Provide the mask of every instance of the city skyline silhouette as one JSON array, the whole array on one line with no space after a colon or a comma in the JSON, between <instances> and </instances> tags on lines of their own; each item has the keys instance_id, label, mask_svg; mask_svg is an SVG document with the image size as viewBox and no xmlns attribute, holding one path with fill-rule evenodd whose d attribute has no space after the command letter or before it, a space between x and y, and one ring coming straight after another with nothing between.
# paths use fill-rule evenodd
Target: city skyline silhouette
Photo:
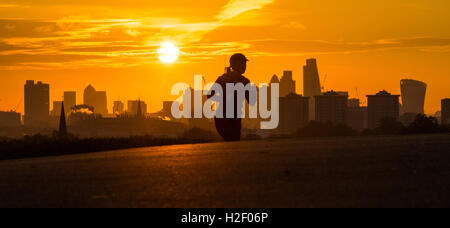
<instances>
[{"instance_id":1,"label":"city skyline silhouette","mask_svg":"<svg viewBox=\"0 0 450 228\"><path fill-rule=\"evenodd\" d=\"M70 108L79 105L87 105L92 107L96 107L96 113L104 115L108 115L119 113L127 112L136 113L137 104L137 100L130 99L126 99L126 96L120 96L119 99L108 99L107 91L97 91L90 83L79 92L75 91L63 91L62 99L50 100L50 93L51 95L49 84L41 81L27 80L26 85L36 83L37 86L44 85L44 93L48 94L43 99L49 101L44 110L49 109L49 115L59 115L59 111L63 102L67 103L65 105L66 112L70 112ZM303 71L303 75L299 79L304 81L303 88L303 93L299 93L291 70L284 70L280 80L276 74L273 75L269 82L259 82L255 84L265 83L269 85L273 83L278 83L281 85L280 92L280 97L285 97L292 93L301 95L313 98L326 92L335 91L334 88L325 89L324 85L321 85L321 78L318 74L317 59L307 59ZM427 83L411 79L400 79L400 90L401 98L400 105L405 104L401 107L400 114L411 113L416 113L425 114L424 108L429 98L427 95ZM364 94L360 94L357 89L354 97L350 96L351 87L343 92L347 95L349 100L356 100L362 104L368 103L364 98ZM21 101L15 108L2 111L13 111L18 112L21 106L24 111L20 113L24 114L27 107L26 103L22 106L22 101L28 96L26 92L24 97L20 99ZM309 80L314 77L315 85L308 86ZM147 103L143 99L144 113L147 113ZM394 91L385 89L383 86L381 90ZM164 109L164 101L162 101L162 107ZM313 69L307 70L310 65ZM445 96L439 100L447 99ZM309 118L314 119L314 114ZM110 112L107 108L112 107ZM310 75L312 70L314 76ZM156 112L162 110L157 108ZM324 76L325 83L327 76ZM313 86L315 88L313 93L312 91ZM60 90L58 87L53 90ZM427 113L433 115L437 113ZM313 107L314 103L309 105ZM202 76L205 83L204 75ZM127 101L129 105L125 105Z\"/></svg>"},{"instance_id":2,"label":"city skyline silhouette","mask_svg":"<svg viewBox=\"0 0 450 228\"><path fill-rule=\"evenodd\" d=\"M371 208L396 207L419 208L450 207L450 86L450 0L357 1L351 0L198 0L194 1L160 0L0 0L0 207L75 208L117 207L134 208L174 208L153 213L148 217L153 224L163 219L163 225L253 226L279 227L282 220L295 225L303 223L299 218L270 208Z\"/></svg>"},{"instance_id":3,"label":"city skyline silhouette","mask_svg":"<svg viewBox=\"0 0 450 228\"><path fill-rule=\"evenodd\" d=\"M22 122L25 128L36 128L31 132L40 133L59 126L60 131L67 132L66 117L68 118L68 125L76 129L73 133L78 136L89 137L118 136L131 136L135 134L162 134L156 128L172 123L183 124L185 129L199 128L208 131L217 131L228 141L238 141L240 133L234 132L225 134L225 129L234 125L229 118L238 116L236 102L232 117L227 111L225 116L217 118L217 113L211 117L215 117L216 130L211 121L207 121L205 114L199 116L193 115L194 109L204 110L207 101L211 99L216 102L214 112L225 113L223 107L228 106L226 98L221 103L213 98L214 92L208 95L200 88L186 90L182 96L183 101L163 101L163 109L156 112L149 112L147 102L140 100L128 100L125 107L125 101L108 101L115 104L110 113L107 108L108 100L107 91L97 91L92 85L88 85L83 91L83 99L77 104L77 91L65 91L61 101L50 101L50 85L39 81L27 80L24 89L24 105L26 112L22 114L14 112L1 112L3 117L0 121L0 126L9 126L9 122L18 123L13 131L15 135L21 135L17 131ZM261 88L255 87L254 95L251 89L242 93L236 90L237 93L246 94L246 114L254 107L261 110L261 106L266 107L271 113L269 117L272 126L268 128L264 127L263 119L257 116L251 118L248 113L243 119L245 123L243 127L240 119L238 129L243 128L247 131L252 131L261 137L268 134L292 134L314 122L327 123L338 126L343 124L356 132L373 131L379 128L385 118L390 118L403 127L407 127L414 122L419 115L423 115L427 85L419 81L408 79L400 80L401 95L392 94L384 89L374 94L367 94L367 102L362 101L359 97L351 98L348 91L325 90L325 86L320 84L318 72L318 64L316 59L307 59L304 68L303 80L305 84L304 89L310 96L296 93L296 83L292 75L292 71L285 70L280 81L275 74L268 84L268 96L266 101L261 100ZM143 120L151 120L156 125L152 128L139 128L132 130L125 130L129 127L124 120L137 118ZM442 111L432 117L444 125L448 120L448 108L445 97L441 101ZM225 80L244 80L231 75L238 74L230 69L223 76L218 78L218 82ZM273 92L272 88L275 84L279 89L277 97L273 97ZM224 91L229 89L222 83L216 84ZM174 107L181 110L184 114L179 115L174 113ZM251 95L255 97L256 103L249 105ZM177 133L169 131L160 136L169 136ZM201 103L197 104L197 93L201 93ZM192 106L186 117L185 105ZM233 64L233 58L243 54L236 54L231 57L230 63ZM53 110L49 110L49 103L53 103ZM63 120L61 110L65 110ZM247 71L245 66L241 71ZM273 131L258 131L264 129ZM207 83L202 76L203 83ZM84 124L90 128L82 127ZM94 131L93 126L98 127Z\"/></svg>"},{"instance_id":4,"label":"city skyline silhouette","mask_svg":"<svg viewBox=\"0 0 450 228\"><path fill-rule=\"evenodd\" d=\"M411 4L389 3L393 7L385 10L383 2L350 4L348 0L336 7L327 0L323 3L310 2L304 3L288 0L243 0L246 6L242 8L234 1L199 1L189 6L186 12L184 3L173 4L169 2L143 1L124 3L112 3L102 0L95 4L85 1L48 1L45 5L39 1L20 1L8 0L8 7L0 7L0 31L4 34L0 38L0 83L9 89L0 91L0 110L15 109L22 114L21 84L26 80L44 81L51 84L56 90L50 94L52 100L59 100L61 92L75 89L79 92L77 99L82 99L80 90L91 84L96 86L99 91L108 90L110 99L116 100L120 97L135 98L140 97L148 102L151 113L160 110L162 101L173 99L166 93L175 82L190 82L192 74L202 74L210 82L220 75L227 59L236 50L246 53L253 61L247 75L257 82L266 82L268 77L290 69L297 86L297 93L303 94L301 77L305 60L313 57L320 61L319 73L321 84L327 74L326 87L349 92L350 97L357 97L356 87L360 94L375 94L382 88L399 95L398 81L405 78L412 78L434 86L430 88L424 113L433 114L440 109L440 99L449 96L447 86L450 82L450 74L448 48L450 34L445 30L450 20L435 19L440 16L448 17L443 10L449 7L448 2L433 3L414 0ZM169 64L162 62L158 51L167 41L179 48L178 60ZM113 104L108 102L108 110L113 110ZM97 10L101 5L108 11ZM162 53L170 58L171 53ZM199 10L200 6L209 10ZM159 87L150 87L156 83Z\"/></svg>"}]
</instances>

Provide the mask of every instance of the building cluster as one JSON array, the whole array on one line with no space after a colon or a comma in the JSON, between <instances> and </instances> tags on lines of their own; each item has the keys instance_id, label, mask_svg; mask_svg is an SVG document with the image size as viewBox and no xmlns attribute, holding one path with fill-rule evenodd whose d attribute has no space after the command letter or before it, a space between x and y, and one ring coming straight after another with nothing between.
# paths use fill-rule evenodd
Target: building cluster
<instances>
[{"instance_id":1,"label":"building cluster","mask_svg":"<svg viewBox=\"0 0 450 228\"><path fill-rule=\"evenodd\" d=\"M91 84L84 89L82 105L77 102L77 93L73 91L65 91L61 101L53 101L53 110L50 111L50 84L28 80L24 86L24 115L13 111L5 112L0 112L0 135L9 136L27 134L16 130L22 128L28 129L33 128L39 129L48 128L57 129L61 119L62 111L67 118L70 130L87 137L100 136L121 136L143 134L174 135L187 128L197 127L209 130L214 130L214 124L212 120L202 119L189 119L175 120L171 112L173 101L164 101L162 111L149 115L147 104L139 99L127 101L127 110L123 101L114 101L112 113L108 109L107 91L97 91ZM359 98L349 98L349 92L325 91L321 86L318 67L316 59L308 59L303 67L303 95L297 94L297 84L292 71L284 71L280 79L276 74L271 78L268 89L270 98L271 84L279 83L280 93L279 102L279 126L275 131L280 134L290 134L305 126L311 121L341 125L346 125L358 131L378 128L381 119L388 118L399 121L406 125L412 122L418 114L423 114L427 88L427 84L415 80L405 79L400 82L401 95L395 95L383 90L376 94L367 96L367 105L363 105ZM443 99L440 120L442 124L446 125L450 124L450 99ZM244 127L250 129L259 129L261 119L245 119ZM191 111L195 109L194 105L202 105L208 99L203 95L201 104L190 103ZM191 90L190 100L194 100L194 94L204 92ZM268 102L269 110L271 105L269 98Z\"/></svg>"},{"instance_id":2,"label":"building cluster","mask_svg":"<svg viewBox=\"0 0 450 228\"><path fill-rule=\"evenodd\" d=\"M368 96L369 104L367 107L361 106L360 99L349 99L349 92L329 91L322 91L317 63L316 59L308 59L303 67L303 90L304 94L300 95L296 93L295 83L292 79L292 73L286 74L290 80L278 80L276 76L272 77L271 83L279 81L280 85L280 96L280 123L277 132L281 134L290 134L305 126L311 121L315 121L325 123L331 123L335 125L347 125L360 132L368 127L375 128L381 119L387 117L399 118L399 96L392 95L384 91L377 94ZM282 85L287 82L290 85Z\"/></svg>"},{"instance_id":3,"label":"building cluster","mask_svg":"<svg viewBox=\"0 0 450 228\"><path fill-rule=\"evenodd\" d=\"M84 89L82 105L77 103L77 93L74 91L66 91L63 95L63 100L59 101L53 101L53 109L49 113L50 93L49 84L45 84L41 82L36 83L30 80L26 82L24 90L25 109L24 122L24 126L36 126L36 127L48 125L49 121L51 121L53 116L59 116L64 105L65 114L68 115L81 109L88 109L94 114L100 115L104 117L127 114L130 115L137 115L139 104L143 115L147 114L147 105L144 101L136 100L132 100L128 101L128 110L126 110L123 101L114 101L113 115L109 113L107 105L107 95L106 91L98 91L91 85L89 85Z\"/></svg>"},{"instance_id":4,"label":"building cluster","mask_svg":"<svg viewBox=\"0 0 450 228\"><path fill-rule=\"evenodd\" d=\"M278 79L276 75L272 77L270 83L280 83L280 123L277 131L281 134L290 134L305 126L311 121L315 121L325 123L331 123L335 125L346 125L357 131L362 131L366 129L374 129L378 127L382 119L389 118L407 125L414 121L418 114L424 114L424 108L427 88L427 84L419 81L408 79L402 80L400 84L401 90L401 95L392 94L384 90L372 95L367 95L367 105L363 106L359 98L349 98L349 92L329 91L324 91L321 86L317 62L316 59L308 59L303 67L303 96L296 93L296 85L291 71L285 71L282 78ZM450 99L443 99L442 103L441 120L442 124L450 124ZM399 102L401 97L402 103Z\"/></svg>"},{"instance_id":5,"label":"building cluster","mask_svg":"<svg viewBox=\"0 0 450 228\"><path fill-rule=\"evenodd\" d=\"M64 126L67 117L67 124L71 133L84 137L90 137L101 136L106 137L127 136L148 134L165 136L169 135L173 135L183 131L183 126L178 123L168 123L158 118L154 118L159 114L149 114L147 110L147 104L139 99L137 100L128 100L126 109L123 101L114 101L113 111L112 115L108 110L108 103L106 91L97 91L91 84L84 89L82 104L77 103L77 93L74 91L67 91L63 93L63 99L59 101L52 101L53 109L50 111L50 85L39 81L27 80L24 86L24 115L13 111L5 112L0 112L0 136L16 137L20 137L27 134L48 133L61 126L62 117L64 117Z\"/></svg>"}]
</instances>

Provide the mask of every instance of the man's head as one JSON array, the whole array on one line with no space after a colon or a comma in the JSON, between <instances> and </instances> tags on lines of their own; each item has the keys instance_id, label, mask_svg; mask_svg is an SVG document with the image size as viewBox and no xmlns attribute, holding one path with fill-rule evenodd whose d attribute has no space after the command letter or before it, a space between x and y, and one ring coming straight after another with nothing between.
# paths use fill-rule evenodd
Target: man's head
<instances>
[{"instance_id":1,"label":"man's head","mask_svg":"<svg viewBox=\"0 0 450 228\"><path fill-rule=\"evenodd\" d=\"M233 71L237 72L241 74L245 73L247 67L247 63L248 59L245 56L245 55L238 53L239 54L234 54L230 59L230 65L233 70Z\"/></svg>"}]
</instances>

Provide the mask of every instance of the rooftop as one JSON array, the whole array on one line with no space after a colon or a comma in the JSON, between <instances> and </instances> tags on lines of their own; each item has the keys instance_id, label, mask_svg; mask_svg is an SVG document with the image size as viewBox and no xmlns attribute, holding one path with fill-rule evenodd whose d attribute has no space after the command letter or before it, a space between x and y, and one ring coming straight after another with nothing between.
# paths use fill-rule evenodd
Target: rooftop
<instances>
[{"instance_id":1,"label":"rooftop","mask_svg":"<svg viewBox=\"0 0 450 228\"><path fill-rule=\"evenodd\" d=\"M387 91L385 90L383 90L379 92L375 95L367 95L368 97L379 96L398 96L398 97L401 95L393 95Z\"/></svg>"},{"instance_id":2,"label":"rooftop","mask_svg":"<svg viewBox=\"0 0 450 228\"><path fill-rule=\"evenodd\" d=\"M346 92L340 92L332 90L331 91L325 92L321 95L328 96L348 96L348 93Z\"/></svg>"},{"instance_id":3,"label":"rooftop","mask_svg":"<svg viewBox=\"0 0 450 228\"><path fill-rule=\"evenodd\" d=\"M427 87L427 84L421 81L416 80L412 79L403 79L402 81L401 79L401 84L403 85L408 84L412 84L414 85Z\"/></svg>"},{"instance_id":4,"label":"rooftop","mask_svg":"<svg viewBox=\"0 0 450 228\"><path fill-rule=\"evenodd\" d=\"M273 83L279 83L280 81L277 75L274 75L271 79L270 83L272 84Z\"/></svg>"}]
</instances>

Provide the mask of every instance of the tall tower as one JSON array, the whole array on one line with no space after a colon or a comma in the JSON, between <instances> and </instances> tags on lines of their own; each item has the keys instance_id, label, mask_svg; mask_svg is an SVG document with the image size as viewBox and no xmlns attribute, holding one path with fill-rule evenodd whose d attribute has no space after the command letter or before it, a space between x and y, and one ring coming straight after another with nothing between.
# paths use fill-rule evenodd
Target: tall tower
<instances>
[{"instance_id":1,"label":"tall tower","mask_svg":"<svg viewBox=\"0 0 450 228\"><path fill-rule=\"evenodd\" d=\"M172 111L171 111L173 104L177 101L164 101L163 104L163 108L162 113L163 117L167 117L171 119L171 120L174 119L173 114L172 116Z\"/></svg>"},{"instance_id":2,"label":"tall tower","mask_svg":"<svg viewBox=\"0 0 450 228\"><path fill-rule=\"evenodd\" d=\"M272 95L271 90L272 92L272 84L280 84L280 81L277 75L273 75L269 83L269 85L267 89L267 104L269 109L271 110L271 99ZM277 97L280 98L280 97L281 96Z\"/></svg>"},{"instance_id":3,"label":"tall tower","mask_svg":"<svg viewBox=\"0 0 450 228\"><path fill-rule=\"evenodd\" d=\"M308 59L305 66L303 67L304 79L303 77L304 89L304 96L311 97L321 95L321 89L319 75L316 59Z\"/></svg>"},{"instance_id":4,"label":"tall tower","mask_svg":"<svg viewBox=\"0 0 450 228\"><path fill-rule=\"evenodd\" d=\"M147 112L147 105L144 101L136 100L129 100L128 103L128 108L127 112L129 115L138 116L138 115L145 116L145 115Z\"/></svg>"},{"instance_id":5,"label":"tall tower","mask_svg":"<svg viewBox=\"0 0 450 228\"><path fill-rule=\"evenodd\" d=\"M140 99L139 98L137 105L137 117L139 117L139 118L143 116L142 114L141 103Z\"/></svg>"},{"instance_id":6,"label":"tall tower","mask_svg":"<svg viewBox=\"0 0 450 228\"><path fill-rule=\"evenodd\" d=\"M293 72L291 71L284 71L283 75L280 81L280 97L285 97L289 95L290 94L295 94L296 92L296 83L293 79Z\"/></svg>"},{"instance_id":7,"label":"tall tower","mask_svg":"<svg viewBox=\"0 0 450 228\"><path fill-rule=\"evenodd\" d=\"M305 97L311 97L309 109L310 109L310 120L315 120L316 115L315 112L315 96L317 96L321 95L321 90L319 74L316 59L307 59L306 64L303 68L303 92Z\"/></svg>"},{"instance_id":8,"label":"tall tower","mask_svg":"<svg viewBox=\"0 0 450 228\"><path fill-rule=\"evenodd\" d=\"M41 82L36 83L32 80L27 80L24 89L24 106L25 111L24 120L24 124L30 126L44 126L48 123L49 119L50 102L49 95L49 84L44 84Z\"/></svg>"},{"instance_id":9,"label":"tall tower","mask_svg":"<svg viewBox=\"0 0 450 228\"><path fill-rule=\"evenodd\" d=\"M63 101L53 101L53 109L50 113L51 116L56 116L56 117L60 115L61 107L63 105Z\"/></svg>"},{"instance_id":10,"label":"tall tower","mask_svg":"<svg viewBox=\"0 0 450 228\"><path fill-rule=\"evenodd\" d=\"M270 84L279 83L280 83L280 81L277 75L273 75L270 81Z\"/></svg>"},{"instance_id":11,"label":"tall tower","mask_svg":"<svg viewBox=\"0 0 450 228\"><path fill-rule=\"evenodd\" d=\"M94 87L90 85L85 88L84 93L84 104L87 105L94 107L94 111L99 114L106 115L108 114L107 103L107 96L105 91L96 91Z\"/></svg>"},{"instance_id":12,"label":"tall tower","mask_svg":"<svg viewBox=\"0 0 450 228\"><path fill-rule=\"evenodd\" d=\"M64 94L64 108L66 112L66 114L70 112L71 112L72 108L76 106L76 92L74 91L65 91Z\"/></svg>"},{"instance_id":13,"label":"tall tower","mask_svg":"<svg viewBox=\"0 0 450 228\"><path fill-rule=\"evenodd\" d=\"M118 115L123 114L124 110L124 103L121 101L114 101L113 111L113 115L114 114Z\"/></svg>"},{"instance_id":14,"label":"tall tower","mask_svg":"<svg viewBox=\"0 0 450 228\"><path fill-rule=\"evenodd\" d=\"M424 114L424 110L425 100L426 96L427 84L419 81L409 79L401 80L401 86L402 108L402 113Z\"/></svg>"}]
</instances>

